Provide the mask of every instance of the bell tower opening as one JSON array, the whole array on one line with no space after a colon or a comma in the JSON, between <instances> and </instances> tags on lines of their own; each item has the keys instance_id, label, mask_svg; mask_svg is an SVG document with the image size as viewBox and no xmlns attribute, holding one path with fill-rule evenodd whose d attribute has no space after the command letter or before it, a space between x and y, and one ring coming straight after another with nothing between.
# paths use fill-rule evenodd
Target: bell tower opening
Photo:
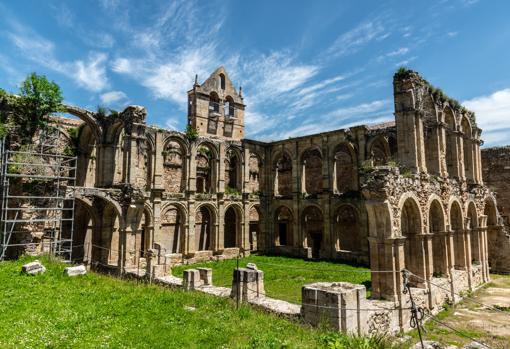
<instances>
[{"instance_id":1,"label":"bell tower opening","mask_svg":"<svg viewBox=\"0 0 510 349\"><path fill-rule=\"evenodd\" d=\"M188 91L188 124L194 127L197 131L199 136L204 136L222 139L223 140L240 140L244 138L244 113L245 107L241 90L236 90L224 67L219 67L200 85L197 77L192 90Z\"/></svg>"}]
</instances>

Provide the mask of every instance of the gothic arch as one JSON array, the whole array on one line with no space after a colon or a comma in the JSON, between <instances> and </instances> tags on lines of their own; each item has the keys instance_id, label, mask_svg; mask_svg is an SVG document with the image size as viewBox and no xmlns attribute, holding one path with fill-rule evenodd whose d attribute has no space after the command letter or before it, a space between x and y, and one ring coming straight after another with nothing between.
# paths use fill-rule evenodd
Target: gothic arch
<instances>
[{"instance_id":1,"label":"gothic arch","mask_svg":"<svg viewBox=\"0 0 510 349\"><path fill-rule=\"evenodd\" d=\"M437 277L448 275L448 236L446 232L446 217L443 205L442 206L441 199L435 194L430 197L427 209L428 215L428 222L429 234L432 234L432 250L433 272Z\"/></svg>"},{"instance_id":2,"label":"gothic arch","mask_svg":"<svg viewBox=\"0 0 510 349\"><path fill-rule=\"evenodd\" d=\"M231 203L225 207L224 226L224 240L223 242L224 248L240 247L241 243L241 237L243 230L242 228L244 223L243 209L240 205L235 203Z\"/></svg>"},{"instance_id":3,"label":"gothic arch","mask_svg":"<svg viewBox=\"0 0 510 349\"><path fill-rule=\"evenodd\" d=\"M203 203L196 208L195 213L195 240L196 245L195 246L197 251L212 251L216 232L217 210L213 205L207 203Z\"/></svg>"},{"instance_id":4,"label":"gothic arch","mask_svg":"<svg viewBox=\"0 0 510 349\"><path fill-rule=\"evenodd\" d=\"M379 166L386 165L391 157L391 153L389 143L387 138L383 135L378 135L371 139L367 144L368 155L373 162L374 166Z\"/></svg>"},{"instance_id":5,"label":"gothic arch","mask_svg":"<svg viewBox=\"0 0 510 349\"><path fill-rule=\"evenodd\" d=\"M449 211L450 217L450 228L453 232L454 248L454 262L455 268L464 270L467 266L468 261L466 260L467 254L465 245L464 222L464 217L460 203L457 199L453 199L450 203L450 207Z\"/></svg>"},{"instance_id":6,"label":"gothic arch","mask_svg":"<svg viewBox=\"0 0 510 349\"><path fill-rule=\"evenodd\" d=\"M225 165L224 169L225 173L225 189L230 188L235 190L239 192L242 191L242 182L243 158L242 153L239 148L233 146L229 146L225 152Z\"/></svg>"},{"instance_id":7,"label":"gothic arch","mask_svg":"<svg viewBox=\"0 0 510 349\"><path fill-rule=\"evenodd\" d=\"M166 192L173 193L182 193L185 189L186 185L188 162L188 150L185 143L178 137L173 136L165 138L163 149L161 153L163 165L163 186Z\"/></svg>"},{"instance_id":8,"label":"gothic arch","mask_svg":"<svg viewBox=\"0 0 510 349\"><path fill-rule=\"evenodd\" d=\"M305 246L310 247L312 251L312 258L319 258L322 247L324 235L324 222L323 213L321 209L318 205L309 205L303 209L301 214L302 220L303 236L305 240Z\"/></svg>"},{"instance_id":9,"label":"gothic arch","mask_svg":"<svg viewBox=\"0 0 510 349\"><path fill-rule=\"evenodd\" d=\"M333 148L331 160L333 164L333 173L332 177L333 183L332 182L333 191L339 194L345 193L350 191L354 191L358 189L358 180L357 157L354 146L348 142L342 142Z\"/></svg>"},{"instance_id":10,"label":"gothic arch","mask_svg":"<svg viewBox=\"0 0 510 349\"><path fill-rule=\"evenodd\" d=\"M292 246L293 244L293 230L294 216L292 210L288 207L284 205L280 205L274 212L274 233L275 245L279 246L283 246L287 245Z\"/></svg>"},{"instance_id":11,"label":"gothic arch","mask_svg":"<svg viewBox=\"0 0 510 349\"><path fill-rule=\"evenodd\" d=\"M308 148L301 153L301 171L300 176L305 175L305 188L301 188L308 194L316 195L322 192L322 176L323 160L322 153L319 147L313 146ZM305 172L303 174L303 167Z\"/></svg>"},{"instance_id":12,"label":"gothic arch","mask_svg":"<svg viewBox=\"0 0 510 349\"><path fill-rule=\"evenodd\" d=\"M171 203L166 205L162 211L160 221L161 228L158 235L154 237L154 242L160 245L165 254L172 253L183 253L184 249L185 230L186 222L186 214L180 205Z\"/></svg>"},{"instance_id":13,"label":"gothic arch","mask_svg":"<svg viewBox=\"0 0 510 349\"><path fill-rule=\"evenodd\" d=\"M360 228L360 214L355 206L348 204L342 204L336 208L334 216L335 238L335 246L337 250L357 252L361 251L362 239Z\"/></svg>"},{"instance_id":14,"label":"gothic arch","mask_svg":"<svg viewBox=\"0 0 510 349\"><path fill-rule=\"evenodd\" d=\"M249 206L248 211L249 236L250 250L258 250L258 242L260 235L260 227L262 219L262 213L260 208L260 204L254 204Z\"/></svg>"},{"instance_id":15,"label":"gothic arch","mask_svg":"<svg viewBox=\"0 0 510 349\"><path fill-rule=\"evenodd\" d=\"M262 161L259 155L253 152L250 152L248 164L248 191L251 193L256 193L260 191L261 185L261 181L262 177L261 175L262 165Z\"/></svg>"},{"instance_id":16,"label":"gothic arch","mask_svg":"<svg viewBox=\"0 0 510 349\"><path fill-rule=\"evenodd\" d=\"M279 153L278 152L278 156L273 157L273 169L275 185L274 184L275 195L288 196L292 195L293 189L292 182L293 184L293 163L292 158L288 151L283 151Z\"/></svg>"},{"instance_id":17,"label":"gothic arch","mask_svg":"<svg viewBox=\"0 0 510 349\"><path fill-rule=\"evenodd\" d=\"M218 161L219 157L217 148L213 143L206 141L202 141L197 145L195 154L196 176L196 189L197 193L215 193L217 189Z\"/></svg>"},{"instance_id":18,"label":"gothic arch","mask_svg":"<svg viewBox=\"0 0 510 349\"><path fill-rule=\"evenodd\" d=\"M457 124L455 115L452 109L448 106L446 106L443 111L444 121L446 125L446 147L445 151L446 157L447 170L450 177L457 175L458 163L459 162L456 138Z\"/></svg>"},{"instance_id":19,"label":"gothic arch","mask_svg":"<svg viewBox=\"0 0 510 349\"><path fill-rule=\"evenodd\" d=\"M421 278L425 278L424 272L425 260L423 241L420 235L423 233L423 220L419 202L413 194L407 193L407 195L403 195L399 205L401 214L399 223L401 235L406 238L404 245L404 265L407 270ZM423 281L419 279L412 278L413 283L417 284L421 284Z\"/></svg>"}]
</instances>

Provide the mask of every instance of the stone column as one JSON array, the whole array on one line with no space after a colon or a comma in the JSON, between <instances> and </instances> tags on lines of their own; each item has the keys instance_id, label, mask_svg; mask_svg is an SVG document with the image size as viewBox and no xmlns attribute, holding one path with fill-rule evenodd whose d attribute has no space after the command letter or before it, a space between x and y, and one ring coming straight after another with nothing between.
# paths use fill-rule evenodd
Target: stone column
<instances>
[{"instance_id":1,"label":"stone column","mask_svg":"<svg viewBox=\"0 0 510 349\"><path fill-rule=\"evenodd\" d=\"M223 193L225 189L225 168L226 152L226 148L225 143L221 142L219 145L219 157L216 169L217 176L216 177L215 190L212 191L215 192ZM241 161L241 159L238 160Z\"/></svg>"},{"instance_id":2,"label":"stone column","mask_svg":"<svg viewBox=\"0 0 510 349\"><path fill-rule=\"evenodd\" d=\"M451 291L451 298L454 302L455 298L455 289L453 281L454 275L453 271L454 269L454 263L455 257L454 252L455 254L454 247L454 233L451 229L450 231L450 227L448 224L446 234L447 232L447 241L448 257L448 261L449 279L451 288L450 293Z\"/></svg>"},{"instance_id":3,"label":"stone column","mask_svg":"<svg viewBox=\"0 0 510 349\"><path fill-rule=\"evenodd\" d=\"M218 202L218 217L216 217L215 222L214 234L210 234L212 239L211 243L214 252L219 251L223 251L225 247L224 246L224 229L225 221L224 223L225 215L225 206L223 201Z\"/></svg>"},{"instance_id":4,"label":"stone column","mask_svg":"<svg viewBox=\"0 0 510 349\"><path fill-rule=\"evenodd\" d=\"M303 194L307 194L306 187L306 160L302 162L301 180L301 193Z\"/></svg>"},{"instance_id":5,"label":"stone column","mask_svg":"<svg viewBox=\"0 0 510 349\"><path fill-rule=\"evenodd\" d=\"M466 177L465 173L464 154L463 137L463 133L459 131L456 131L455 134L457 146L457 154L459 178L465 181Z\"/></svg>"},{"instance_id":6,"label":"stone column","mask_svg":"<svg viewBox=\"0 0 510 349\"><path fill-rule=\"evenodd\" d=\"M333 164L332 183L332 190L333 194L338 194L337 174L337 164L336 159L333 159Z\"/></svg>"},{"instance_id":7,"label":"stone column","mask_svg":"<svg viewBox=\"0 0 510 349\"><path fill-rule=\"evenodd\" d=\"M183 255L186 257L192 257L197 250L196 243L195 228L196 208L195 203L196 202L192 201L188 203L188 213L185 218L185 222L186 222L183 235L185 236L184 241Z\"/></svg>"},{"instance_id":8,"label":"stone column","mask_svg":"<svg viewBox=\"0 0 510 349\"><path fill-rule=\"evenodd\" d=\"M196 192L196 161L197 149L197 145L196 143L192 143L190 147L189 154L186 154L186 160L187 158L186 165L187 169L186 173L187 177L187 188L189 192L194 193Z\"/></svg>"},{"instance_id":9,"label":"stone column","mask_svg":"<svg viewBox=\"0 0 510 349\"><path fill-rule=\"evenodd\" d=\"M443 176L447 176L448 172L448 170L446 160L447 139L446 138L446 124L442 122L440 122L437 129L439 141L439 153L440 175Z\"/></svg>"},{"instance_id":10,"label":"stone column","mask_svg":"<svg viewBox=\"0 0 510 349\"><path fill-rule=\"evenodd\" d=\"M465 255L464 253L465 258L466 268L468 275L468 286L471 291L473 290L472 279L472 260L471 245L470 240L471 232L469 229L465 229L463 233L464 237L464 243ZM467 225L468 227L471 225Z\"/></svg>"},{"instance_id":11,"label":"stone column","mask_svg":"<svg viewBox=\"0 0 510 349\"><path fill-rule=\"evenodd\" d=\"M274 184L273 193L274 191L274 196L276 197L280 196L278 187L279 187L278 173L279 169L277 164L275 171Z\"/></svg>"},{"instance_id":12,"label":"stone column","mask_svg":"<svg viewBox=\"0 0 510 349\"><path fill-rule=\"evenodd\" d=\"M164 188L163 181L163 159L162 152L164 151L163 136L164 134L160 132L156 132L154 138L155 136L155 147L153 157L153 167L154 171L153 184L153 188L162 190Z\"/></svg>"}]
</instances>

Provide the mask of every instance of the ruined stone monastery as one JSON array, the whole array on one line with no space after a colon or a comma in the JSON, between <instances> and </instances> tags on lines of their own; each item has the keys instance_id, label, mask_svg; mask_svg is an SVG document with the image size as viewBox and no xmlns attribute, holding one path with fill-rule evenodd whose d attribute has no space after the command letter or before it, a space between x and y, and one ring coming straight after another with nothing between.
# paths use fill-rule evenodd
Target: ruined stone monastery
<instances>
[{"instance_id":1,"label":"ruined stone monastery","mask_svg":"<svg viewBox=\"0 0 510 349\"><path fill-rule=\"evenodd\" d=\"M147 126L145 107L131 105L117 115L106 116L69 106L68 111L83 120L79 135L74 240L73 258L123 272L143 265L150 273L163 274L174 264L231 258L254 251L294 257L340 260L369 265L372 271L372 298L400 301L402 296L402 269L411 270L413 286L423 289L423 303L432 308L451 297L450 292L429 286L432 279L457 293L489 281L489 271L510 271L510 240L498 211L495 197L482 178L481 133L473 114L436 90L414 71L398 72L394 78L394 122L371 126L364 125L273 142L263 142L246 139L244 127L245 106L241 90L237 90L221 66L201 85L197 80L188 92L188 123L197 130L199 136Z\"/></svg>"}]
</instances>

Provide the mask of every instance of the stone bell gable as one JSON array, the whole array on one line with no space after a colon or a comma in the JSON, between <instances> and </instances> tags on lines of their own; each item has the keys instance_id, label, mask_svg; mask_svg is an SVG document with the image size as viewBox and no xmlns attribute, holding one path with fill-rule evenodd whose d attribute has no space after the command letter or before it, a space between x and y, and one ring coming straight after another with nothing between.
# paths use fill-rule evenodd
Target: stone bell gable
<instances>
[{"instance_id":1,"label":"stone bell gable","mask_svg":"<svg viewBox=\"0 0 510 349\"><path fill-rule=\"evenodd\" d=\"M192 125L198 132L200 136L212 137L224 140L240 140L244 138L244 111L245 107L241 91L237 92L233 84L223 66L221 66L212 73L207 80L200 84L197 77L192 90L188 91L188 124Z\"/></svg>"}]
</instances>

